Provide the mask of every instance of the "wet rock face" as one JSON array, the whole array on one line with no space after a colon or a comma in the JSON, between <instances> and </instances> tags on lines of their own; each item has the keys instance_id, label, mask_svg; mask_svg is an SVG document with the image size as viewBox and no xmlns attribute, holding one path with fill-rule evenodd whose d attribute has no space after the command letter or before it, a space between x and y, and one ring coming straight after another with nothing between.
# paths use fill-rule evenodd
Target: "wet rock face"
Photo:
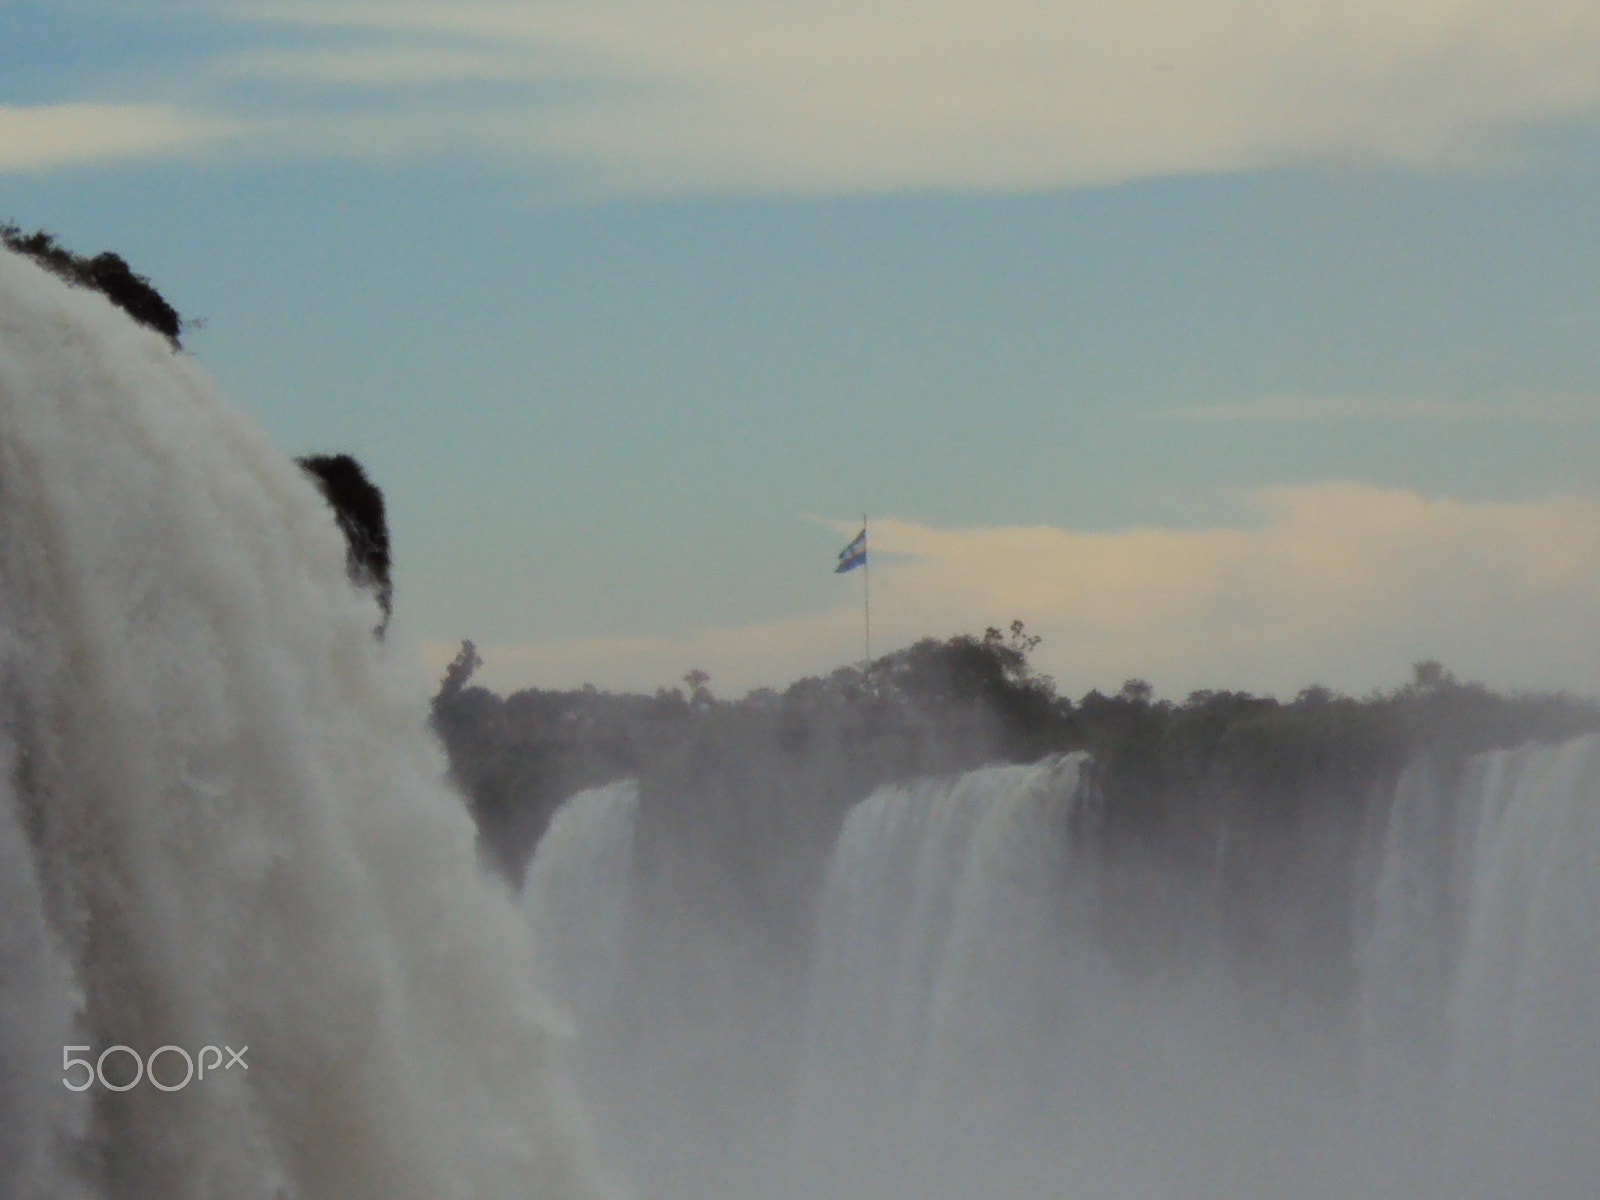
<instances>
[{"instance_id":1,"label":"wet rock face","mask_svg":"<svg viewBox=\"0 0 1600 1200\"><path fill-rule=\"evenodd\" d=\"M374 632L381 638L392 613L391 557L384 499L381 490L370 480L357 460L348 454L306 456L296 459L297 464L314 478L333 510L336 520L348 542L347 566L353 583L373 588L384 618Z\"/></svg>"}]
</instances>

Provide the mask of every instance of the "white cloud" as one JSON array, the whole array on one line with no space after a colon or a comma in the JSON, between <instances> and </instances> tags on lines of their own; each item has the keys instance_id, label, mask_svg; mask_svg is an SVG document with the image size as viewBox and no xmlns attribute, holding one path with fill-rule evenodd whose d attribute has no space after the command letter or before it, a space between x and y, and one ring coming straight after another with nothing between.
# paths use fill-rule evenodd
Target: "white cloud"
<instances>
[{"instance_id":1,"label":"white cloud","mask_svg":"<svg viewBox=\"0 0 1600 1200\"><path fill-rule=\"evenodd\" d=\"M32 171L139 158L168 157L187 154L236 134L238 126L232 121L196 117L168 105L69 103L37 106L0 105L0 171Z\"/></svg>"},{"instance_id":2,"label":"white cloud","mask_svg":"<svg viewBox=\"0 0 1600 1200\"><path fill-rule=\"evenodd\" d=\"M882 652L924 636L976 633L1019 617L1044 638L1036 659L1071 694L1144 676L1170 697L1203 687L1245 689L1291 695L1313 681L1356 693L1405 681L1412 661L1437 657L1461 675L1507 687L1551 687L1600 694L1600 501L1576 498L1524 503L1473 503L1349 483L1264 491L1252 497L1257 520L1235 527L1083 533L1052 527L942 529L896 520L874 521L873 622L875 648ZM828 671L861 655L859 592L826 612L751 627L707 629L687 638L629 637L483 648L487 681L496 687L596 685L648 689L674 682L692 666L709 670L721 695ZM441 643L428 650L439 669L456 648Z\"/></svg>"},{"instance_id":3,"label":"white cloud","mask_svg":"<svg viewBox=\"0 0 1600 1200\"><path fill-rule=\"evenodd\" d=\"M191 102L223 112L240 77L276 89L286 112L333 84L361 91L374 108L415 131L414 152L437 151L441 119L452 125L451 141L518 160L575 162L610 190L675 192L717 190L840 191L906 188L1037 189L1328 160L1397 161L1421 167L1501 161L1517 130L1544 120L1593 122L1600 105L1600 6L1573 0L1387 0L1310 0L1289 5L1258 0L622 0L508 0L504 2L344 3L204 6L219 18L257 23L274 48L218 60L216 91ZM475 81L496 84L477 103L441 112L423 83ZM351 120L348 102L317 109L326 125ZM364 144L323 131L315 143ZM284 50L285 30L303 44Z\"/></svg>"},{"instance_id":4,"label":"white cloud","mask_svg":"<svg viewBox=\"0 0 1600 1200\"><path fill-rule=\"evenodd\" d=\"M291 18L525 48L538 71L565 59L614 87L606 93L541 114L537 143L587 156L622 185L670 190L729 187L816 190L927 187L1040 188L1335 157L1433 164L1492 154L1502 132L1524 121L1584 112L1600 101L1600 9L1562 0L1538 0L1514 7L1477 0L1413 0L1381 4L1329 0L1291 5L1213 0L1121 0L1117 3L1041 4L1034 0L585 0L581 3L331 4L280 10Z\"/></svg>"}]
</instances>

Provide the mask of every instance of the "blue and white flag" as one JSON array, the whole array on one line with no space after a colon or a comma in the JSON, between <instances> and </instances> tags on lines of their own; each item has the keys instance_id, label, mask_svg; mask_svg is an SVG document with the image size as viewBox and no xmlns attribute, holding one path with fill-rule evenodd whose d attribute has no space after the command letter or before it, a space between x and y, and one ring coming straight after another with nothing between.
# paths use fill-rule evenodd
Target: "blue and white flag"
<instances>
[{"instance_id":1,"label":"blue and white flag","mask_svg":"<svg viewBox=\"0 0 1600 1200\"><path fill-rule=\"evenodd\" d=\"M838 563L835 573L845 573L857 567L866 565L867 559L867 532L865 528L838 554Z\"/></svg>"}]
</instances>

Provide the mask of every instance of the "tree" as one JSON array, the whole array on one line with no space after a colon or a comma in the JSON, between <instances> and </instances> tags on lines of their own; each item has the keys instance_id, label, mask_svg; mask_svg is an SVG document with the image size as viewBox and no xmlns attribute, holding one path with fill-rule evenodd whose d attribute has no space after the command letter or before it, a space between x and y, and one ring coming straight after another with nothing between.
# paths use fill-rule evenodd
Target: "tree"
<instances>
[{"instance_id":1,"label":"tree","mask_svg":"<svg viewBox=\"0 0 1600 1200\"><path fill-rule=\"evenodd\" d=\"M1437 660L1425 660L1412 663L1413 673L1412 689L1419 692L1438 692L1457 685L1457 678Z\"/></svg>"},{"instance_id":2,"label":"tree","mask_svg":"<svg viewBox=\"0 0 1600 1200\"><path fill-rule=\"evenodd\" d=\"M447 668L434 702L436 707L440 701L448 701L458 695L466 685L472 675L483 663L471 639L463 639L457 654Z\"/></svg>"},{"instance_id":3,"label":"tree","mask_svg":"<svg viewBox=\"0 0 1600 1200\"><path fill-rule=\"evenodd\" d=\"M683 681L689 689L689 703L696 708L709 708L715 704L715 699L708 686L712 678L710 674L699 668L693 668L683 677Z\"/></svg>"},{"instance_id":4,"label":"tree","mask_svg":"<svg viewBox=\"0 0 1600 1200\"><path fill-rule=\"evenodd\" d=\"M1151 702L1154 692L1153 685L1143 679L1131 678L1124 682L1118 694L1120 698L1132 703L1146 705Z\"/></svg>"}]
</instances>

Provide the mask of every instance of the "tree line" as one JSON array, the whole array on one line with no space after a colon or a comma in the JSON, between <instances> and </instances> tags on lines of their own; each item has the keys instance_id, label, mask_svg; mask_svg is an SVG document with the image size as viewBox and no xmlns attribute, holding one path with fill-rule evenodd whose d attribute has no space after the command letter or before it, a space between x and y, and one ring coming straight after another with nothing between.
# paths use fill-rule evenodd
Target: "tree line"
<instances>
[{"instance_id":1,"label":"tree line","mask_svg":"<svg viewBox=\"0 0 1600 1200\"><path fill-rule=\"evenodd\" d=\"M470 681L480 659L466 641L433 700L433 721L482 832L491 859L515 880L555 806L574 791L626 774L681 794L801 778L806 818L831 831L848 808L881 783L1076 750L1089 752L1103 835L1112 839L1187 842L1220 822L1284 829L1320 815L1316 810L1380 784L1422 753L1454 759L1532 739L1557 740L1600 729L1600 704L1562 694L1499 694L1431 662L1415 663L1412 682L1356 699L1313 684L1288 701L1232 690L1196 690L1181 701L1158 698L1149 683L1131 678L1114 691L1064 697L1029 658L1039 641L1018 620L1006 631L924 640L873 661L731 700L717 697L706 672L690 671L682 685L646 695L601 691L524 689L503 697Z\"/></svg>"}]
</instances>

